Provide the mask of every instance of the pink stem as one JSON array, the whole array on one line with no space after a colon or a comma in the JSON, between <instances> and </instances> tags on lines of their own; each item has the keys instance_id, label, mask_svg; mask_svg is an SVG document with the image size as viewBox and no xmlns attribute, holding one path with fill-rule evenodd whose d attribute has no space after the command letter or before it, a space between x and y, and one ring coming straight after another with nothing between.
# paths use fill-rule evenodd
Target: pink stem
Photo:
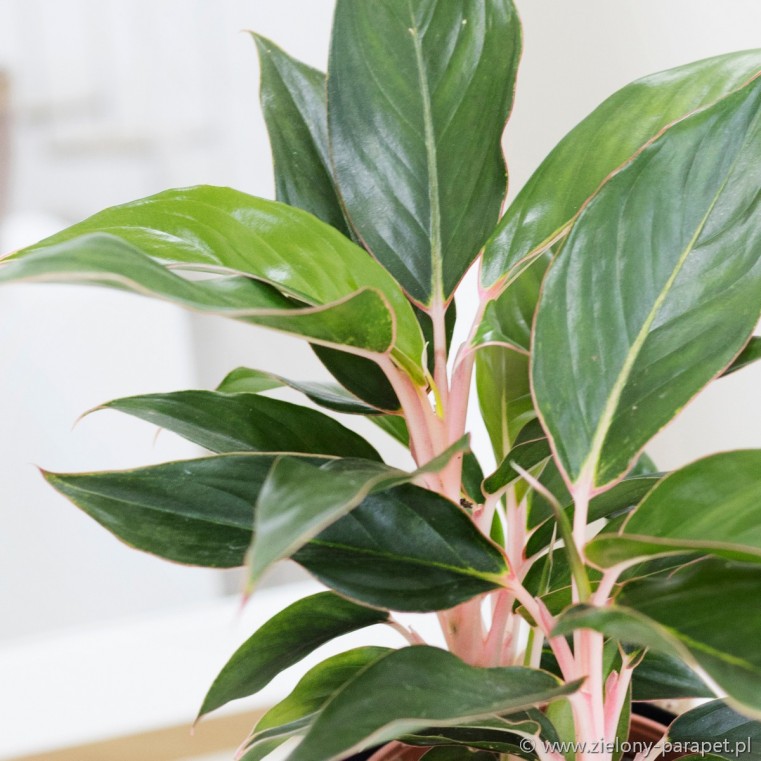
<instances>
[{"instance_id":1,"label":"pink stem","mask_svg":"<svg viewBox=\"0 0 761 761\"><path fill-rule=\"evenodd\" d=\"M501 589L496 594L496 602L488 635L484 644L483 652L482 665L487 666L500 666L502 660L505 640L507 632L507 625L510 620L514 597L508 589Z\"/></svg>"}]
</instances>

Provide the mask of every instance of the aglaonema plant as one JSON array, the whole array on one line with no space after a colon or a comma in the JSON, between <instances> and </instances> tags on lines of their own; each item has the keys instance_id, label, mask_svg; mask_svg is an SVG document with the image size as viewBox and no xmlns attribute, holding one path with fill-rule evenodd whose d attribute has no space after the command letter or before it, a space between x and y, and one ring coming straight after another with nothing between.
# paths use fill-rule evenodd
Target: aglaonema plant
<instances>
[{"instance_id":1,"label":"aglaonema plant","mask_svg":"<svg viewBox=\"0 0 761 761\"><path fill-rule=\"evenodd\" d=\"M613 94L555 147L500 218L508 177L499 141L511 109L521 47L520 24L511 0L337 0L327 76L291 58L268 40L255 36L261 64L261 99L274 157L277 203L218 186L172 190L106 210L2 261L0 282L53 281L107 285L296 335L309 342L337 384L285 379L261 369L236 369L216 388L130 397L104 405L172 430L213 453L199 459L119 472L45 475L50 484L126 543L169 560L213 568L245 566L248 594L273 562L292 557L328 588L287 608L255 632L224 667L204 700L200 715L259 690L280 672L335 637L378 623L400 633L400 648L361 647L330 657L308 672L287 698L266 713L240 748L240 759L255 761L297 737L290 761L327 761L372 748L374 761L529 758L620 761L633 701L706 696L715 700L682 716L668 729L668 739L685 743L761 736L761 450L723 452L663 475L642 452L652 437L708 383L759 358L760 341L751 337L761 310L761 51L730 54L647 77ZM326 413L265 395L285 385L320 407L369 419L409 449L417 466L412 473L388 466L367 441ZM477 314L464 344L450 347L455 290L474 261L480 264ZM466 418L474 369L478 398L498 467L485 477L467 439ZM447 649L430 645L394 615L406 611L428 612L438 617ZM718 757L757 759L760 745L742 752L711 747Z\"/></svg>"}]
</instances>

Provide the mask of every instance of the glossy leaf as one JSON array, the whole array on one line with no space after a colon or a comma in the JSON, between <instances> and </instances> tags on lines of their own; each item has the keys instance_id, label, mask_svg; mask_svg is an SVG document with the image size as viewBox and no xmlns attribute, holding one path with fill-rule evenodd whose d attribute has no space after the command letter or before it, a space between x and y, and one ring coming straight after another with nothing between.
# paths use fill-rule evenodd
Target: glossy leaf
<instances>
[{"instance_id":1,"label":"glossy leaf","mask_svg":"<svg viewBox=\"0 0 761 761\"><path fill-rule=\"evenodd\" d=\"M89 233L76 238L23 251L20 259L7 259L0 262L0 283L25 282L54 282L104 285L168 301L199 312L224 316L260 325L330 345L339 345L346 349L379 354L388 351L393 344L394 322L385 299L376 289L358 290L343 300L314 307L301 307L269 285L242 276L226 276L203 280L189 280L159 263L131 244L109 234Z\"/></svg>"},{"instance_id":2,"label":"glossy leaf","mask_svg":"<svg viewBox=\"0 0 761 761\"><path fill-rule=\"evenodd\" d=\"M384 264L417 303L448 298L495 225L506 188L506 170L499 142L512 104L514 80L521 48L519 23L511 0L495 0L487 4L438 3L433 0L397 0L370 4L361 0L339 0L336 9L329 64L328 91L328 121L335 175L352 226L375 257Z\"/></svg>"},{"instance_id":3,"label":"glossy leaf","mask_svg":"<svg viewBox=\"0 0 761 761\"><path fill-rule=\"evenodd\" d=\"M554 727L541 710L532 709L524 712L512 713L506 717L492 716L458 725L430 727L402 737L402 741L408 744L418 746L450 746L471 748L510 754L520 757L531 759L537 758L532 750L526 751L521 748L521 740L527 738L534 739L541 735L543 739L553 742L558 740Z\"/></svg>"},{"instance_id":4,"label":"glossy leaf","mask_svg":"<svg viewBox=\"0 0 761 761\"><path fill-rule=\"evenodd\" d=\"M651 475L647 476L633 476L625 479L606 492L592 499L589 505L588 522L592 523L601 519L610 519L630 511L639 504L661 479L660 475ZM527 542L526 550L528 555L532 555L544 548L551 541L554 530L554 520L549 517L538 525ZM571 520L574 513L574 504L568 504L565 509Z\"/></svg>"},{"instance_id":5,"label":"glossy leaf","mask_svg":"<svg viewBox=\"0 0 761 761\"><path fill-rule=\"evenodd\" d=\"M253 586L273 563L291 555L319 533L362 502L367 496L414 480L424 473L437 472L469 445L466 436L439 456L414 472L409 473L372 460L348 459L334 460L319 466L309 464L296 458L282 457L275 461L260 491L255 511L254 536L250 550L248 566L249 585Z\"/></svg>"},{"instance_id":6,"label":"glossy leaf","mask_svg":"<svg viewBox=\"0 0 761 761\"><path fill-rule=\"evenodd\" d=\"M540 257L504 290L499 297L489 302L477 330L474 342L477 347L498 345L525 354L530 352L532 325L542 283L551 259L548 254Z\"/></svg>"},{"instance_id":7,"label":"glossy leaf","mask_svg":"<svg viewBox=\"0 0 761 761\"><path fill-rule=\"evenodd\" d=\"M366 288L387 304L394 316L395 336L392 340L397 356L411 372L418 366L423 349L422 335L410 305L394 280L361 249L334 229L304 211L276 202L263 200L228 188L199 186L191 188L172 190L102 211L86 220L14 255L11 260L49 253L55 244L59 256L75 257L88 234L103 233L128 244L136 251L153 260L214 272L241 274L269 283L283 293L307 306L317 307L343 301ZM120 260L113 256L106 260L115 275L122 275ZM381 348L375 344L362 347L377 352ZM354 328L373 320L365 316Z\"/></svg>"},{"instance_id":8,"label":"glossy leaf","mask_svg":"<svg viewBox=\"0 0 761 761\"><path fill-rule=\"evenodd\" d=\"M371 405L385 412L393 413L400 409L400 403L389 381L375 362L370 359L323 345L313 343L311 347L317 357L335 379L351 393Z\"/></svg>"},{"instance_id":9,"label":"glossy leaf","mask_svg":"<svg viewBox=\"0 0 761 761\"><path fill-rule=\"evenodd\" d=\"M324 74L291 57L269 40L258 35L253 35L258 50L261 76L260 100L269 135L275 172L276 200L305 210L349 236L349 232L333 182L328 145L327 128L326 79Z\"/></svg>"},{"instance_id":10,"label":"glossy leaf","mask_svg":"<svg viewBox=\"0 0 761 761\"><path fill-rule=\"evenodd\" d=\"M380 414L380 410L368 405L337 384L303 381L294 381L273 373L244 367L238 367L227 375L215 390L224 393L259 393L286 386L302 393L314 403L337 412L367 415Z\"/></svg>"},{"instance_id":11,"label":"glossy leaf","mask_svg":"<svg viewBox=\"0 0 761 761\"><path fill-rule=\"evenodd\" d=\"M665 477L645 498L629 516L619 532L602 534L587 545L586 554L591 561L603 567L650 556L695 552L751 562L761 563L761 525L758 518L758 511L761 504L761 450L746 450L717 454L695 462Z\"/></svg>"},{"instance_id":12,"label":"glossy leaf","mask_svg":"<svg viewBox=\"0 0 761 761\"><path fill-rule=\"evenodd\" d=\"M761 621L761 612L748 602L756 597L761 581L761 569L754 565L737 564L721 560L706 560L670 574L648 577L625 584L616 599L618 606L606 609L584 609L569 612L562 618L557 631L562 634L581 626L597 629L622 641L645 646L676 656L702 669L719 688L727 693L731 705L750 715L761 717L761 695L758 690L761 661L757 635Z\"/></svg>"},{"instance_id":13,"label":"glossy leaf","mask_svg":"<svg viewBox=\"0 0 761 761\"><path fill-rule=\"evenodd\" d=\"M758 758L761 751L761 722L753 720L736 712L722 700L716 700L692 709L679 716L670 726L668 736L670 742L688 745L696 743L702 746L693 750L704 750L709 749L725 758L747 761Z\"/></svg>"},{"instance_id":14,"label":"glossy leaf","mask_svg":"<svg viewBox=\"0 0 761 761\"><path fill-rule=\"evenodd\" d=\"M386 612L358 605L329 592L322 592L297 601L272 618L254 633L234 654L217 677L203 701L199 716L206 714L233 700L255 694L283 670L296 663L323 644L341 635L389 620Z\"/></svg>"},{"instance_id":15,"label":"glossy leaf","mask_svg":"<svg viewBox=\"0 0 761 761\"><path fill-rule=\"evenodd\" d=\"M380 457L373 447L360 436L330 417L312 409L253 393L228 393L196 390L122 398L102 405L99 409L116 409L172 431L209 450L220 453L249 451L310 453L343 457L362 458L379 461Z\"/></svg>"},{"instance_id":16,"label":"glossy leaf","mask_svg":"<svg viewBox=\"0 0 761 761\"><path fill-rule=\"evenodd\" d=\"M428 611L450 608L479 594L499 587L507 568L500 550L480 533L464 510L431 491L410 484L366 497L360 506L328 528L295 554L293 558L329 587L344 595L368 604L399 610Z\"/></svg>"},{"instance_id":17,"label":"glossy leaf","mask_svg":"<svg viewBox=\"0 0 761 761\"><path fill-rule=\"evenodd\" d=\"M688 698L709 698L714 696L713 692L699 677L695 672L676 657L655 651L648 651L634 672L632 679L633 700L638 701L669 700Z\"/></svg>"},{"instance_id":18,"label":"glossy leaf","mask_svg":"<svg viewBox=\"0 0 761 761\"><path fill-rule=\"evenodd\" d=\"M747 51L712 58L655 74L633 82L612 95L561 140L532 176L505 213L485 249L482 283L489 286L520 271L532 257L545 250L562 235L588 199L608 177L668 125L696 110L707 106L742 86L761 69L761 51Z\"/></svg>"},{"instance_id":19,"label":"glossy leaf","mask_svg":"<svg viewBox=\"0 0 761 761\"><path fill-rule=\"evenodd\" d=\"M54 488L123 541L134 547L173 561L208 567L233 567L241 565L250 542L254 518L254 507L262 484L275 458L271 455L235 454L182 461L123 471L77 474L44 473L45 478Z\"/></svg>"},{"instance_id":20,"label":"glossy leaf","mask_svg":"<svg viewBox=\"0 0 761 761\"><path fill-rule=\"evenodd\" d=\"M669 129L607 183L581 214L562 252L547 275L536 319L531 373L535 399L562 468L573 483L588 482L600 488L620 478L631 466L640 450L698 391L727 366L749 338L761 312L761 199L757 192L761 176L761 78L736 93Z\"/></svg>"},{"instance_id":21,"label":"glossy leaf","mask_svg":"<svg viewBox=\"0 0 761 761\"><path fill-rule=\"evenodd\" d=\"M380 657L391 651L387 648L377 647L362 647L338 654L322 662L308 671L288 696L264 714L257 724L245 744L245 750L239 761L254 761L263 758L292 736L304 734L316 715L328 699L358 673Z\"/></svg>"},{"instance_id":22,"label":"glossy leaf","mask_svg":"<svg viewBox=\"0 0 761 761\"><path fill-rule=\"evenodd\" d=\"M528 471L547 460L551 455L549 442L539 422L535 420L525 427L518 438L515 445L510 450L500 464L497 470L484 481L483 488L486 494L493 494L498 492L522 477L521 473L512 466L516 464L523 470Z\"/></svg>"},{"instance_id":23,"label":"glossy leaf","mask_svg":"<svg viewBox=\"0 0 761 761\"><path fill-rule=\"evenodd\" d=\"M324 761L364 749L433 724L454 724L494 714L521 710L573 692L578 685L563 685L553 676L544 672L519 667L486 669L471 667L446 651L424 645L395 651L375 662L350 682L326 704L303 741L289 757L289 761Z\"/></svg>"},{"instance_id":24,"label":"glossy leaf","mask_svg":"<svg viewBox=\"0 0 761 761\"><path fill-rule=\"evenodd\" d=\"M423 761L498 761L499 756L494 753L480 750L473 750L461 747L447 747L444 746L431 749L422 756Z\"/></svg>"},{"instance_id":25,"label":"glossy leaf","mask_svg":"<svg viewBox=\"0 0 761 761\"><path fill-rule=\"evenodd\" d=\"M729 375L748 366L761 359L761 336L753 336L733 362L722 375L724 376Z\"/></svg>"}]
</instances>

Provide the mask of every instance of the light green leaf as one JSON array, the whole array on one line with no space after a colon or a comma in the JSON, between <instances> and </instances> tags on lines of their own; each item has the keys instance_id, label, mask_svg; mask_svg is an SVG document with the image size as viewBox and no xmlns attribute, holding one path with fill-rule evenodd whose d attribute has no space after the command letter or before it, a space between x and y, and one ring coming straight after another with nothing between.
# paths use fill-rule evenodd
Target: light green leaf
<instances>
[{"instance_id":1,"label":"light green leaf","mask_svg":"<svg viewBox=\"0 0 761 761\"><path fill-rule=\"evenodd\" d=\"M322 761L346 755L424 728L432 724L453 725L494 714L522 710L572 692L577 688L576 684L564 685L555 677L544 672L518 667L485 669L469 666L448 652L427 646L417 646L395 651L379 659L350 682L325 705L303 741L289 757L289 761Z\"/></svg>"},{"instance_id":2,"label":"light green leaf","mask_svg":"<svg viewBox=\"0 0 761 761\"><path fill-rule=\"evenodd\" d=\"M154 394L123 398L107 403L96 409L115 409L170 430L207 449L218 453L251 451L270 452L289 452L380 460L378 452L360 436L333 419L316 410L263 396L257 393L227 393L191 390L162 394Z\"/></svg>"},{"instance_id":3,"label":"light green leaf","mask_svg":"<svg viewBox=\"0 0 761 761\"><path fill-rule=\"evenodd\" d=\"M495 494L510 484L522 478L521 473L513 467L514 463L524 470L528 471L547 460L551 455L549 442L539 422L534 420L523 429L515 444L505 457L495 472L485 479L482 488L486 494Z\"/></svg>"},{"instance_id":4,"label":"light green leaf","mask_svg":"<svg viewBox=\"0 0 761 761\"><path fill-rule=\"evenodd\" d=\"M511 204L485 248L481 283L490 287L502 279L509 280L522 270L531 259L547 249L567 232L568 227L585 203L606 179L668 125L701 108L707 106L742 86L761 70L761 51L747 51L712 58L655 74L633 82L612 95L570 132L550 153Z\"/></svg>"},{"instance_id":5,"label":"light green leaf","mask_svg":"<svg viewBox=\"0 0 761 761\"><path fill-rule=\"evenodd\" d=\"M717 454L695 462L665 477L645 498L629 516L619 532L600 535L587 545L586 554L591 561L603 567L651 556L696 552L751 562L761 563L761 524L758 513L761 502L761 450L744 450Z\"/></svg>"},{"instance_id":6,"label":"light green leaf","mask_svg":"<svg viewBox=\"0 0 761 761\"><path fill-rule=\"evenodd\" d=\"M499 756L494 753L490 752L462 747L451 747L441 746L427 751L422 758L425 761L498 761Z\"/></svg>"},{"instance_id":7,"label":"light green leaf","mask_svg":"<svg viewBox=\"0 0 761 761\"><path fill-rule=\"evenodd\" d=\"M254 518L254 508L260 489L275 458L271 455L235 454L182 461L123 471L76 474L42 473L52 486L124 542L134 547L173 561L208 567L233 567L241 565L250 542Z\"/></svg>"},{"instance_id":8,"label":"light green leaf","mask_svg":"<svg viewBox=\"0 0 761 761\"><path fill-rule=\"evenodd\" d=\"M339 0L336 8L328 75L328 121L336 181L352 226L375 257L384 264L415 301L424 304L448 298L495 225L506 188L506 169L499 142L512 104L515 76L521 47L519 22L511 0L494 0L488 3L441 3L434 0L396 0L370 4L361 0Z\"/></svg>"},{"instance_id":9,"label":"light green leaf","mask_svg":"<svg viewBox=\"0 0 761 761\"><path fill-rule=\"evenodd\" d=\"M468 447L468 437L463 437L439 456L414 472L408 473L373 460L346 459L334 460L319 466L314 466L294 458L283 457L275 461L260 491L255 512L254 536L250 550L248 566L249 586L253 586L273 563L294 553L323 530L361 503L367 496L414 480L424 473L440 471L451 459Z\"/></svg>"},{"instance_id":10,"label":"light green leaf","mask_svg":"<svg viewBox=\"0 0 761 761\"><path fill-rule=\"evenodd\" d=\"M731 374L748 366L761 359L761 336L753 336L733 362L722 375L722 377Z\"/></svg>"},{"instance_id":11,"label":"light green leaf","mask_svg":"<svg viewBox=\"0 0 761 761\"><path fill-rule=\"evenodd\" d=\"M25 282L81 283L103 285L168 301L199 312L224 316L268 327L319 342L365 353L384 353L393 346L394 322L386 299L376 289L357 290L342 300L319 306L301 306L282 295L270 285L240 276L223 276L205 280L189 280L159 263L131 244L109 234L89 233L73 239L25 250L16 258L0 261L0 283Z\"/></svg>"},{"instance_id":12,"label":"light green leaf","mask_svg":"<svg viewBox=\"0 0 761 761\"><path fill-rule=\"evenodd\" d=\"M294 559L324 583L339 593L368 604L399 610L424 611L448 609L477 595L500 587L508 566L501 551L480 533L464 510L436 493L410 484L368 496L359 507L329 527L296 553Z\"/></svg>"},{"instance_id":13,"label":"light green leaf","mask_svg":"<svg viewBox=\"0 0 761 761\"><path fill-rule=\"evenodd\" d=\"M687 745L692 750L705 752L709 750L720 755L724 758L740 761L750 761L758 759L761 748L761 722L753 720L736 712L722 700L716 700L692 709L679 716L670 726L668 736L669 742Z\"/></svg>"},{"instance_id":14,"label":"light green leaf","mask_svg":"<svg viewBox=\"0 0 761 761\"><path fill-rule=\"evenodd\" d=\"M283 670L296 663L323 644L339 636L372 625L387 622L387 612L357 605L330 592L322 592L297 601L276 615L255 632L234 654L217 677L206 696L199 712L200 717L236 699L255 694Z\"/></svg>"},{"instance_id":15,"label":"light green leaf","mask_svg":"<svg viewBox=\"0 0 761 761\"><path fill-rule=\"evenodd\" d=\"M225 393L260 393L280 387L287 386L302 393L315 403L328 409L349 414L380 415L382 411L366 404L352 394L336 384L302 381L294 381L272 373L243 367L239 367L229 373L215 390Z\"/></svg>"},{"instance_id":16,"label":"light green leaf","mask_svg":"<svg viewBox=\"0 0 761 761\"><path fill-rule=\"evenodd\" d=\"M419 366L423 350L422 335L411 306L393 278L361 249L330 226L301 210L276 202L263 200L229 188L198 186L190 188L170 190L136 201L107 209L31 247L14 254L10 261L43 255L59 244L55 251L70 258L78 252L89 233L104 233L127 244L144 256L163 263L217 273L245 275L270 284L305 306L320 307L344 300L367 288L386 303L394 316L395 336L392 340L395 356L412 373ZM121 261L112 255L106 263L116 277L123 273ZM378 352L379 346L375 345L359 347ZM359 323L371 321L366 315ZM415 377L422 379L419 368Z\"/></svg>"},{"instance_id":17,"label":"light green leaf","mask_svg":"<svg viewBox=\"0 0 761 761\"><path fill-rule=\"evenodd\" d=\"M276 200L310 212L348 237L350 233L344 217L333 181L328 147L326 93L326 78L324 74L291 57L268 39L253 34L258 51L261 76L260 100L269 135L275 172Z\"/></svg>"},{"instance_id":18,"label":"light green leaf","mask_svg":"<svg viewBox=\"0 0 761 761\"><path fill-rule=\"evenodd\" d=\"M761 78L736 93L669 129L604 186L582 213L546 279L536 319L531 373L535 399L560 463L572 483L604 487L624 475L648 440L736 356L751 334L761 311L761 226L757 223L761 207L761 163Z\"/></svg>"}]
</instances>

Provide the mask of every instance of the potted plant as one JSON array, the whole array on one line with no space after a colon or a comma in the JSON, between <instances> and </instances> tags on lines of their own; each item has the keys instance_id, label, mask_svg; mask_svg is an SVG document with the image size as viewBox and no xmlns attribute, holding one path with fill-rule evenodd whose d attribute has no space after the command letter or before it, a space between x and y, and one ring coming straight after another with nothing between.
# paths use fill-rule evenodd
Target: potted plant
<instances>
[{"instance_id":1,"label":"potted plant","mask_svg":"<svg viewBox=\"0 0 761 761\"><path fill-rule=\"evenodd\" d=\"M372 624L389 624L403 636L399 649L363 647L329 658L307 673L287 698L263 716L241 747L240 758L255 761L297 736L291 761L342 759L371 748L374 761L526 758L616 761L624 757L633 703L679 697L716 698L676 720L667 731L678 755L757 759L761 744L761 607L761 451L722 452L671 473L659 473L642 449L702 388L760 357L761 340L751 337L761 309L761 51L724 55L638 80L610 97L558 143L502 216L507 173L499 142L511 108L521 46L520 23L511 0L478 3L455 0L337 0L327 78L258 36L262 103L272 145L278 202L263 200L223 187L194 187L170 191L106 210L2 261L0 281L82 282L111 286L296 335L307 341L338 383L329 386L239 367L215 391L195 390L120 399L104 405L161 425L211 451L208 457L122 472L44 475L51 485L129 545L173 561L214 568L246 566L247 595L272 563L292 557L329 589L290 606L263 626L234 654L206 695L200 715L260 689L278 673L331 639ZM265 395L287 385L325 409L366 417L408 448L418 465L413 473L389 467L365 439L323 412ZM453 348L454 292L473 262L479 262L479 307L466 341ZM473 377L498 467L484 476L467 438L466 415ZM448 649L434 648L395 617L397 611L429 612L439 620ZM649 761L662 749L636 750Z\"/></svg>"}]
</instances>

